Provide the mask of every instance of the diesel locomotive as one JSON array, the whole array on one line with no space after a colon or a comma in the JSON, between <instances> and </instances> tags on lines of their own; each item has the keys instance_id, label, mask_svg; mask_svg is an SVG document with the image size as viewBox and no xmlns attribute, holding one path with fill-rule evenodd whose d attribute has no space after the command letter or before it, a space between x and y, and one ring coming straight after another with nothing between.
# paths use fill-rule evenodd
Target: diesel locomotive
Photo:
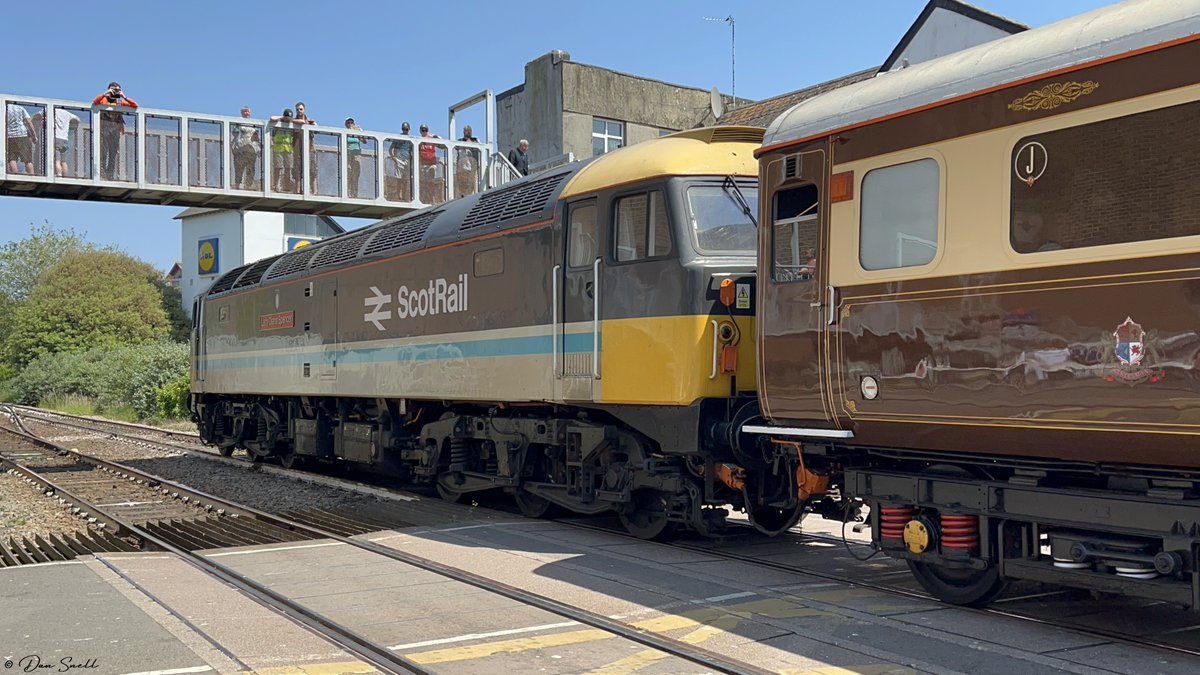
<instances>
[{"instance_id":1,"label":"diesel locomotive","mask_svg":"<svg viewBox=\"0 0 1200 675\"><path fill-rule=\"evenodd\" d=\"M800 448L810 470L823 474L849 498L869 501L873 543L887 554L906 560L922 586L944 601L985 605L1012 579L1052 582L1170 601L1200 609L1200 70L1200 3L1133 0L879 76L803 101L772 122L760 151L760 224L757 311L758 387L764 419L744 427L780 448Z\"/></svg>"},{"instance_id":2,"label":"diesel locomotive","mask_svg":"<svg viewBox=\"0 0 1200 675\"><path fill-rule=\"evenodd\" d=\"M676 133L522 179L503 187L396 218L232 270L218 279L194 306L192 409L203 439L230 453L238 446L257 458L359 465L433 487L449 501L489 489L511 492L523 513L542 517L556 508L586 514L615 511L630 531L645 538L663 537L681 524L704 533L720 526L729 506L746 511L754 525L772 534L793 525L803 512L805 475L799 454L762 444L767 454L743 453L735 423L756 416L753 302L756 289L757 150L763 129L718 127Z\"/></svg>"}]
</instances>

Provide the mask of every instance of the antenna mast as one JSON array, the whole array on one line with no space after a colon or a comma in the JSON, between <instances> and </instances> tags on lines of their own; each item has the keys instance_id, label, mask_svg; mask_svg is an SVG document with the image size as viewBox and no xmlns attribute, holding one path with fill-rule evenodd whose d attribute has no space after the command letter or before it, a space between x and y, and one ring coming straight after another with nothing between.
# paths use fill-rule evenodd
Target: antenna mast
<instances>
[{"instance_id":1,"label":"antenna mast","mask_svg":"<svg viewBox=\"0 0 1200 675\"><path fill-rule=\"evenodd\" d=\"M736 100L736 36L735 19L731 14L724 18L714 17L702 17L707 21L711 21L727 23L731 29L731 96Z\"/></svg>"}]
</instances>

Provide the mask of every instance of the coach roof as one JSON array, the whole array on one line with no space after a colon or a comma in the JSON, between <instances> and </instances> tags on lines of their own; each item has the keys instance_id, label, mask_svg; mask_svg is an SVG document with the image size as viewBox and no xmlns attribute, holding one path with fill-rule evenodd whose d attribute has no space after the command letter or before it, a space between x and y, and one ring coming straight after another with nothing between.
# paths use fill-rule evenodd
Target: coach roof
<instances>
[{"instance_id":1,"label":"coach roof","mask_svg":"<svg viewBox=\"0 0 1200 675\"><path fill-rule=\"evenodd\" d=\"M678 132L663 137L634 144L601 156L580 169L561 193L561 199L591 193L623 184L659 177L685 174L694 175L757 175L758 170L753 152L762 141L763 129L755 127L727 127L702 128Z\"/></svg>"},{"instance_id":2,"label":"coach roof","mask_svg":"<svg viewBox=\"0 0 1200 675\"><path fill-rule=\"evenodd\" d=\"M1162 43L1193 37L1200 33L1200 0L1132 0L1106 7L905 68L881 73L877 76L801 102L777 118L766 131L764 149L810 140L820 136L1020 81L1032 79L1065 68L1071 68Z\"/></svg>"}]
</instances>

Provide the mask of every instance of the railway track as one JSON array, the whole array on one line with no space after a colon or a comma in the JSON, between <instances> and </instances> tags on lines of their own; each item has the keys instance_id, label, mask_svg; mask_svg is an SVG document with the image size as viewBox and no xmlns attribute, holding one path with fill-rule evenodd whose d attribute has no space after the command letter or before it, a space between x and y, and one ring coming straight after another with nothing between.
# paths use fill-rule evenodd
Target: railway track
<instances>
[{"instance_id":1,"label":"railway track","mask_svg":"<svg viewBox=\"0 0 1200 675\"><path fill-rule=\"evenodd\" d=\"M143 482L174 499L186 499L220 515L255 521L259 525L284 531L297 539L332 540L460 582L557 615L721 673L756 675L771 672L686 643L658 635L621 621L563 603L557 600L372 542L354 538L311 522L303 523L227 501L125 466L54 446L23 429L18 412L0 407L0 413L7 413L18 429L2 429L10 433L23 433L27 439L47 446L47 454L106 465L122 479L135 484ZM233 584L265 603L327 636L384 672L433 672L340 625L206 557L182 537L173 519L167 536L160 530L133 523L70 494L36 471L1 456L0 461L37 483L46 491L60 495L115 531L134 538L144 545L176 554L205 571Z\"/></svg>"},{"instance_id":2,"label":"railway track","mask_svg":"<svg viewBox=\"0 0 1200 675\"><path fill-rule=\"evenodd\" d=\"M1160 604L1148 607L1136 600L1117 597L1094 597L1086 591L1031 585L1026 592L1004 598L985 609L960 609L984 615L1004 616L1032 623L1065 628L1096 638L1200 657L1200 644L1194 636L1200 631L1200 616ZM876 558L869 564L864 559L873 552L869 545L830 535L796 531L776 540L766 539L750 527L735 528L730 535L717 540L681 538L663 545L689 550L762 568L793 573L851 585L899 597L936 601L913 583L904 563L887 558ZM837 572L807 564L767 560L754 549L786 542L790 538L847 547L847 559ZM1111 612L1116 618L1110 627L1080 625L1055 612L1055 598L1070 602L1072 612L1078 612L1080 602L1106 608L1124 604L1123 611ZM616 519L596 518L563 518L558 521L572 526L633 538ZM1162 626L1156 637L1132 635L1128 628L1128 616L1145 615ZM114 423L106 426L115 437L122 437L115 430L122 427L136 428L138 435L126 438L128 442L144 441L177 447L174 443L145 440L155 431L151 428ZM86 429L87 422L43 411L38 417L44 421ZM244 463L248 460L225 460L211 451L197 450L207 458ZM398 494L385 488L370 487L372 494L381 491ZM496 507L516 515L516 508ZM331 478L334 483L341 484L340 479ZM293 475L297 472L279 470Z\"/></svg>"}]
</instances>

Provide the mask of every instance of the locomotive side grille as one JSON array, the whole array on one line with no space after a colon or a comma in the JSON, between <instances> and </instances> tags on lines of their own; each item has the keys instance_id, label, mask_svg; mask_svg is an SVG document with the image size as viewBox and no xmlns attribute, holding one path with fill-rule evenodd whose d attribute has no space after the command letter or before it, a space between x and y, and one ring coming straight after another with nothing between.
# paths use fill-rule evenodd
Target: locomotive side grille
<instances>
[{"instance_id":1,"label":"locomotive side grille","mask_svg":"<svg viewBox=\"0 0 1200 675\"><path fill-rule=\"evenodd\" d=\"M391 223L376 231L364 250L363 255L368 256L384 251L403 247L421 241L433 220L440 215L442 211L437 211Z\"/></svg>"},{"instance_id":2,"label":"locomotive side grille","mask_svg":"<svg viewBox=\"0 0 1200 675\"><path fill-rule=\"evenodd\" d=\"M568 176L565 172L519 185L509 189L484 193L478 199L460 225L460 231L505 221L540 212L544 209L557 186Z\"/></svg>"},{"instance_id":3,"label":"locomotive side grille","mask_svg":"<svg viewBox=\"0 0 1200 675\"><path fill-rule=\"evenodd\" d=\"M349 237L336 239L327 244L322 245L311 267L313 269L330 266L353 259L358 256L363 244L370 233L363 233Z\"/></svg>"},{"instance_id":4,"label":"locomotive side grille","mask_svg":"<svg viewBox=\"0 0 1200 675\"><path fill-rule=\"evenodd\" d=\"M237 289L258 284L267 270L280 256L273 257L261 260L253 264L237 281L232 288Z\"/></svg>"},{"instance_id":5,"label":"locomotive side grille","mask_svg":"<svg viewBox=\"0 0 1200 675\"><path fill-rule=\"evenodd\" d=\"M244 265L231 271L217 280L209 290L210 294L223 292L231 289L241 274L247 269L248 265Z\"/></svg>"},{"instance_id":6,"label":"locomotive side grille","mask_svg":"<svg viewBox=\"0 0 1200 675\"><path fill-rule=\"evenodd\" d=\"M306 269L313 256L317 253L317 249L310 246L294 251L285 254L279 258L278 262L265 277L269 280L288 275Z\"/></svg>"}]
</instances>

